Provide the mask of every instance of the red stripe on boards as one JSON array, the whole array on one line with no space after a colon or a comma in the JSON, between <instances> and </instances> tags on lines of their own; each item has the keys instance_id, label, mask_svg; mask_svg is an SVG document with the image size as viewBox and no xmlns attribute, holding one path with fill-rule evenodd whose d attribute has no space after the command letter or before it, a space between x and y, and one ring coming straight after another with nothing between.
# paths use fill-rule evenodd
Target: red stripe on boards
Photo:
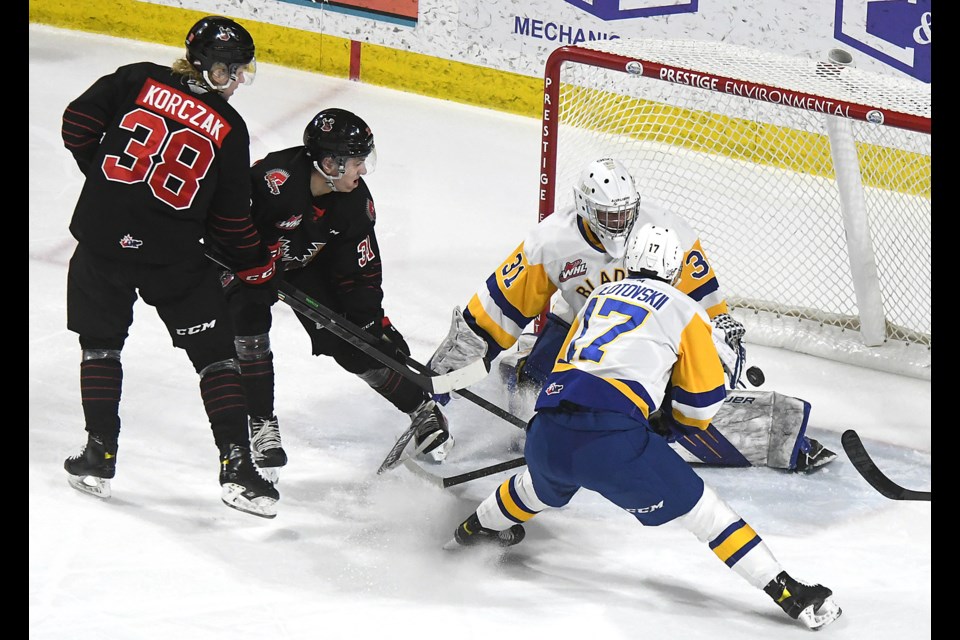
<instances>
[{"instance_id":1,"label":"red stripe on boards","mask_svg":"<svg viewBox=\"0 0 960 640\"><path fill-rule=\"evenodd\" d=\"M358 41L351 41L350 54L350 59L349 80L354 81L360 81L360 69L361 43Z\"/></svg>"}]
</instances>

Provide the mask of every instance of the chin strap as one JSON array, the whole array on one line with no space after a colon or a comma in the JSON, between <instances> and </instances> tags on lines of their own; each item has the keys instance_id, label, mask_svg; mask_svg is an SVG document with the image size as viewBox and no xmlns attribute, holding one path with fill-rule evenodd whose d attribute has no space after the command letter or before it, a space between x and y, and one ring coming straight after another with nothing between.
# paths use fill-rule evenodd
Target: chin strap
<instances>
[{"instance_id":1,"label":"chin strap","mask_svg":"<svg viewBox=\"0 0 960 640\"><path fill-rule=\"evenodd\" d=\"M345 170L342 160L339 164L339 175L335 177L328 175L322 168L320 162L314 160L313 166L320 174L324 179L328 187L334 192L339 192L333 181L340 178L344 175Z\"/></svg>"}]
</instances>

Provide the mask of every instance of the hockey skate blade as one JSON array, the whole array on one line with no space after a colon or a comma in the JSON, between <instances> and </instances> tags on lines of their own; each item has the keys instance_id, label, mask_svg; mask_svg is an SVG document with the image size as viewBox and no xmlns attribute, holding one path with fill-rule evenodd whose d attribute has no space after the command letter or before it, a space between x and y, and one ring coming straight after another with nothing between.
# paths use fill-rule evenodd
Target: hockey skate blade
<instances>
[{"instance_id":1,"label":"hockey skate blade","mask_svg":"<svg viewBox=\"0 0 960 640\"><path fill-rule=\"evenodd\" d=\"M227 483L222 486L222 500L227 506L242 512L261 517L271 519L277 516L276 501L268 497L262 496L249 500L243 496L244 487L234 483Z\"/></svg>"},{"instance_id":2,"label":"hockey skate blade","mask_svg":"<svg viewBox=\"0 0 960 640\"><path fill-rule=\"evenodd\" d=\"M458 543L455 538L452 538L442 546L442 549L446 551L458 551L462 550L466 548Z\"/></svg>"},{"instance_id":3,"label":"hockey skate blade","mask_svg":"<svg viewBox=\"0 0 960 640\"><path fill-rule=\"evenodd\" d=\"M378 476L384 471L391 470L410 459L420 455L424 450L432 444L435 439L439 437L440 433L439 430L429 436L409 454L402 453L406 448L412 436L412 428L411 431L411 436L407 436L407 431L401 437L402 440L406 435L406 441L403 447L399 449L399 454L396 459L391 460L391 457L397 452L396 445L387 458L381 465L377 472Z\"/></svg>"},{"instance_id":4,"label":"hockey skate blade","mask_svg":"<svg viewBox=\"0 0 960 640\"><path fill-rule=\"evenodd\" d=\"M279 483L279 467L259 467L258 465L257 469L261 477L272 484L275 485Z\"/></svg>"},{"instance_id":5,"label":"hockey skate blade","mask_svg":"<svg viewBox=\"0 0 960 640\"><path fill-rule=\"evenodd\" d=\"M417 459L427 462L440 463L446 459L455 444L452 434L448 434L447 439L437 447L429 452L423 452L433 441L441 436L439 431L432 434L417 448L418 450L415 454Z\"/></svg>"},{"instance_id":6,"label":"hockey skate blade","mask_svg":"<svg viewBox=\"0 0 960 640\"><path fill-rule=\"evenodd\" d=\"M68 474L68 482L70 486L84 493L103 499L109 499L111 496L110 480L88 475L80 476Z\"/></svg>"},{"instance_id":7,"label":"hockey skate blade","mask_svg":"<svg viewBox=\"0 0 960 640\"><path fill-rule=\"evenodd\" d=\"M812 630L818 630L831 623L841 616L842 610L835 602L832 598L827 598L815 612L813 604L800 612L797 618Z\"/></svg>"},{"instance_id":8,"label":"hockey skate blade","mask_svg":"<svg viewBox=\"0 0 960 640\"><path fill-rule=\"evenodd\" d=\"M837 454L829 449L823 448L821 450L812 462L808 462L802 469L798 469L798 473L810 474L815 473L830 463L837 459Z\"/></svg>"}]
</instances>

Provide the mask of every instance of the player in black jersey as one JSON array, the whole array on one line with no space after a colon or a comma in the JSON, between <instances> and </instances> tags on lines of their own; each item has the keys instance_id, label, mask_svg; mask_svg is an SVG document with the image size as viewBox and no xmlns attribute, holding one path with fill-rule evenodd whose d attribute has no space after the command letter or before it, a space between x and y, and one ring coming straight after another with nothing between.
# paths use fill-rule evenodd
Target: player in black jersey
<instances>
[{"instance_id":1,"label":"player in black jersey","mask_svg":"<svg viewBox=\"0 0 960 640\"><path fill-rule=\"evenodd\" d=\"M305 128L302 145L272 152L251 167L253 221L274 255L280 276L313 298L381 339L383 351L401 361L411 351L400 333L383 312L382 261L375 231L376 213L371 193L363 177L375 169L376 153L373 133L363 120L349 111L333 108L320 111ZM237 336L236 346L250 409L251 442L256 463L271 478L286 461L274 408L274 370L269 335L272 320L270 306L275 301L231 284L233 273L225 272L224 282ZM421 453L421 458L441 462L454 445L444 415L426 392L329 331L298 315L311 340L313 355L330 355L346 371L357 375L416 424L415 441L419 446L429 438L435 438Z\"/></svg>"},{"instance_id":2,"label":"player in black jersey","mask_svg":"<svg viewBox=\"0 0 960 640\"><path fill-rule=\"evenodd\" d=\"M184 349L200 377L200 391L220 456L221 497L228 506L263 517L275 517L279 492L259 475L250 455L246 408L228 310L220 291L218 268L206 258L201 240L215 244L218 251L242 267L237 273L245 288L276 294L273 260L250 218L249 135L244 120L227 102L240 83L251 84L256 70L254 41L246 29L228 17L208 16L196 23L185 38L186 55L168 67L145 61L126 65L102 77L65 108L61 137L86 178L69 227L78 244L70 261L67 286L68 328L78 334L82 353L80 376L82 403L88 440L82 452L64 461L72 487L103 497L110 497L109 479L115 476L122 375L120 355L133 320L133 306L138 296L156 309L176 347Z\"/></svg>"}]
</instances>

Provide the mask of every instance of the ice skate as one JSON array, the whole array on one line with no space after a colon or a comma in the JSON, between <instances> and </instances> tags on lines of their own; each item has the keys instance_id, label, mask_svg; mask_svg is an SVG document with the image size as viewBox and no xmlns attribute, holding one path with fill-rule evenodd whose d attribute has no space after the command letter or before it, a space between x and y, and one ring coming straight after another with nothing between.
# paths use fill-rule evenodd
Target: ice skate
<instances>
[{"instance_id":1,"label":"ice skate","mask_svg":"<svg viewBox=\"0 0 960 640\"><path fill-rule=\"evenodd\" d=\"M250 417L250 438L253 461L260 470L261 475L271 483L277 483L279 478L278 468L287 465L287 456L282 446L278 422L276 416L268 417Z\"/></svg>"},{"instance_id":2,"label":"ice skate","mask_svg":"<svg viewBox=\"0 0 960 640\"><path fill-rule=\"evenodd\" d=\"M820 443L817 440L804 436L798 454L795 471L809 473L822 467L832 461L837 457L836 453L826 448Z\"/></svg>"},{"instance_id":3,"label":"ice skate","mask_svg":"<svg viewBox=\"0 0 960 640\"><path fill-rule=\"evenodd\" d=\"M276 504L279 499L279 493L270 483L261 476L253 462L251 452L241 445L229 444L221 451L219 480L222 487L222 500L228 507L265 518L273 518L277 515Z\"/></svg>"},{"instance_id":4,"label":"ice skate","mask_svg":"<svg viewBox=\"0 0 960 640\"><path fill-rule=\"evenodd\" d=\"M507 547L515 545L522 541L525 536L525 531L522 525L516 524L505 530L501 531L486 528L481 526L476 511L456 528L453 539L443 546L446 550L450 550L465 546L488 545Z\"/></svg>"},{"instance_id":5,"label":"ice skate","mask_svg":"<svg viewBox=\"0 0 960 640\"><path fill-rule=\"evenodd\" d=\"M432 400L426 400L412 415L412 426L414 430L414 439L416 447L421 451L415 456L424 461L440 462L445 459L454 446L454 439L449 432L448 423L436 403Z\"/></svg>"},{"instance_id":6,"label":"ice skate","mask_svg":"<svg viewBox=\"0 0 960 640\"><path fill-rule=\"evenodd\" d=\"M785 572L782 572L763 589L791 618L799 620L811 630L818 630L834 621L841 615L842 611L832 598L832 591L821 585L809 585L796 581Z\"/></svg>"},{"instance_id":7,"label":"ice skate","mask_svg":"<svg viewBox=\"0 0 960 640\"><path fill-rule=\"evenodd\" d=\"M68 474L68 482L70 486L78 490L100 498L107 499L111 497L110 479L115 476L117 447L116 441L110 442L98 435L88 434L88 441L80 453L65 460L64 467Z\"/></svg>"}]
</instances>

